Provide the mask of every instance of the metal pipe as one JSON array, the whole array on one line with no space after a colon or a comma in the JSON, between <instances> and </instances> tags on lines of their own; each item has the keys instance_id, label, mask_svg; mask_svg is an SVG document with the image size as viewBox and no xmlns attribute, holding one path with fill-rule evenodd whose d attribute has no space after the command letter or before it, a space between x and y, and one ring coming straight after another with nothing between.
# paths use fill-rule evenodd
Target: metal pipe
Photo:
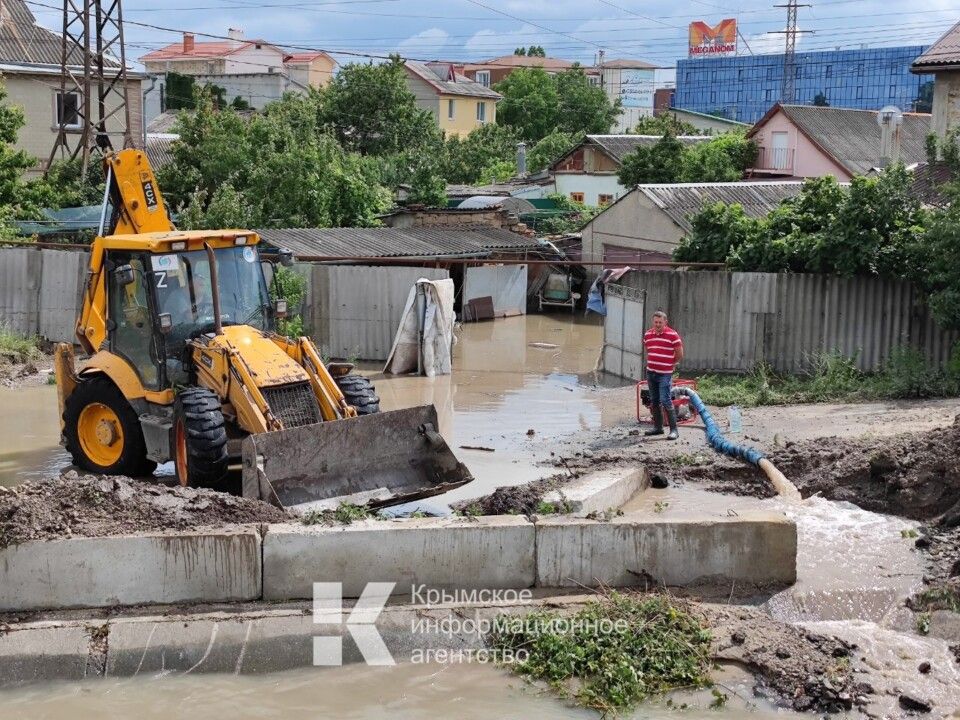
<instances>
[{"instance_id":1,"label":"metal pipe","mask_svg":"<svg viewBox=\"0 0 960 720\"><path fill-rule=\"evenodd\" d=\"M105 185L98 228L97 236L102 238L106 220L106 213L112 179L112 165L107 164L107 172L105 180Z\"/></svg>"},{"instance_id":2,"label":"metal pipe","mask_svg":"<svg viewBox=\"0 0 960 720\"><path fill-rule=\"evenodd\" d=\"M208 242L204 242L204 248L206 252L208 260L210 272L211 293L214 316L214 330L216 335L221 335L223 332L221 319L219 287L217 265L214 251L212 247Z\"/></svg>"}]
</instances>

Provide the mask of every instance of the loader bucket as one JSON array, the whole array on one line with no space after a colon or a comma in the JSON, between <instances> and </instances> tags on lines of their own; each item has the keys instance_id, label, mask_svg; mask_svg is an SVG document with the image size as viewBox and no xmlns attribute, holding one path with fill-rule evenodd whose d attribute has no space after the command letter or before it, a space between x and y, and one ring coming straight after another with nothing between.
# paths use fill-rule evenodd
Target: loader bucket
<instances>
[{"instance_id":1,"label":"loader bucket","mask_svg":"<svg viewBox=\"0 0 960 720\"><path fill-rule=\"evenodd\" d=\"M459 462L438 432L436 408L430 405L248 436L242 442L242 476L244 496L263 500L299 513L309 510L335 509L342 501L374 508L437 495L465 484L473 479L466 467Z\"/></svg>"}]
</instances>

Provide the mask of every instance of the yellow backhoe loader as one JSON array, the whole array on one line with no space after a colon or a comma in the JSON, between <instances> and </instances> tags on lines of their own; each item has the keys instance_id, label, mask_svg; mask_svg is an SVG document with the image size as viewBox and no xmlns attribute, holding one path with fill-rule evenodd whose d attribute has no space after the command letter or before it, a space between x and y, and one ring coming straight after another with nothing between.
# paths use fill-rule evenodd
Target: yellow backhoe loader
<instances>
[{"instance_id":1,"label":"yellow backhoe loader","mask_svg":"<svg viewBox=\"0 0 960 720\"><path fill-rule=\"evenodd\" d=\"M437 432L437 416L433 405L381 413L374 387L346 363L324 363L311 339L283 337L275 332L276 320L285 316L285 302L271 302L257 234L248 230L176 231L171 221L145 153L131 149L109 154L105 159L106 181L101 227L91 247L89 268L76 333L87 358L77 370L71 344L58 345L55 360L63 442L76 465L92 472L138 476L152 473L157 464L174 460L177 480L183 485L239 490L243 495L302 510L334 506L341 501L378 506L439 494L473 479ZM293 255L280 251L279 260L288 265Z\"/></svg>"}]
</instances>

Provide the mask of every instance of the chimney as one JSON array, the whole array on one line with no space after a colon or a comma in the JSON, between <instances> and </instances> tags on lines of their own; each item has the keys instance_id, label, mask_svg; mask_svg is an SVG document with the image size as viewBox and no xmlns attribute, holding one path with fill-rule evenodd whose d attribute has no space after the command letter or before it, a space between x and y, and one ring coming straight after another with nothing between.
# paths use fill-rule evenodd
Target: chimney
<instances>
[{"instance_id":1,"label":"chimney","mask_svg":"<svg viewBox=\"0 0 960 720\"><path fill-rule=\"evenodd\" d=\"M195 43L195 36L191 33L183 33L183 40L182 44L184 53L188 53L193 51Z\"/></svg>"},{"instance_id":2,"label":"chimney","mask_svg":"<svg viewBox=\"0 0 960 720\"><path fill-rule=\"evenodd\" d=\"M235 45L241 43L244 39L244 33L242 29L233 28L229 28L227 33L228 37Z\"/></svg>"},{"instance_id":3,"label":"chimney","mask_svg":"<svg viewBox=\"0 0 960 720\"><path fill-rule=\"evenodd\" d=\"M526 160L526 143L521 141L517 145L517 156L516 160L517 170L518 177L524 177L527 175Z\"/></svg>"},{"instance_id":4,"label":"chimney","mask_svg":"<svg viewBox=\"0 0 960 720\"><path fill-rule=\"evenodd\" d=\"M880 127L880 145L879 162L881 169L898 162L900 158L901 132L901 127L903 120L903 114L897 106L887 106L878 111L877 120Z\"/></svg>"}]
</instances>

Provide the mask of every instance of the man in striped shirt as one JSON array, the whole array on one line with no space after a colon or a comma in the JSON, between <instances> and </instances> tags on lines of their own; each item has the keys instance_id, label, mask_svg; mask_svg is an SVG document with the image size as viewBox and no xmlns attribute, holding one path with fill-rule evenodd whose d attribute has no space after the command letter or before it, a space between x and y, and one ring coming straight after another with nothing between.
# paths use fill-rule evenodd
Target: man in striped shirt
<instances>
[{"instance_id":1,"label":"man in striped shirt","mask_svg":"<svg viewBox=\"0 0 960 720\"><path fill-rule=\"evenodd\" d=\"M671 396L672 375L677 365L683 358L683 344L679 334L667 325L667 314L659 310L653 314L653 327L645 332L643 340L647 359L647 376L654 427L643 434L647 436L660 435L664 433L662 408L666 410L669 419L670 431L667 439L675 441L678 437L677 419Z\"/></svg>"}]
</instances>

